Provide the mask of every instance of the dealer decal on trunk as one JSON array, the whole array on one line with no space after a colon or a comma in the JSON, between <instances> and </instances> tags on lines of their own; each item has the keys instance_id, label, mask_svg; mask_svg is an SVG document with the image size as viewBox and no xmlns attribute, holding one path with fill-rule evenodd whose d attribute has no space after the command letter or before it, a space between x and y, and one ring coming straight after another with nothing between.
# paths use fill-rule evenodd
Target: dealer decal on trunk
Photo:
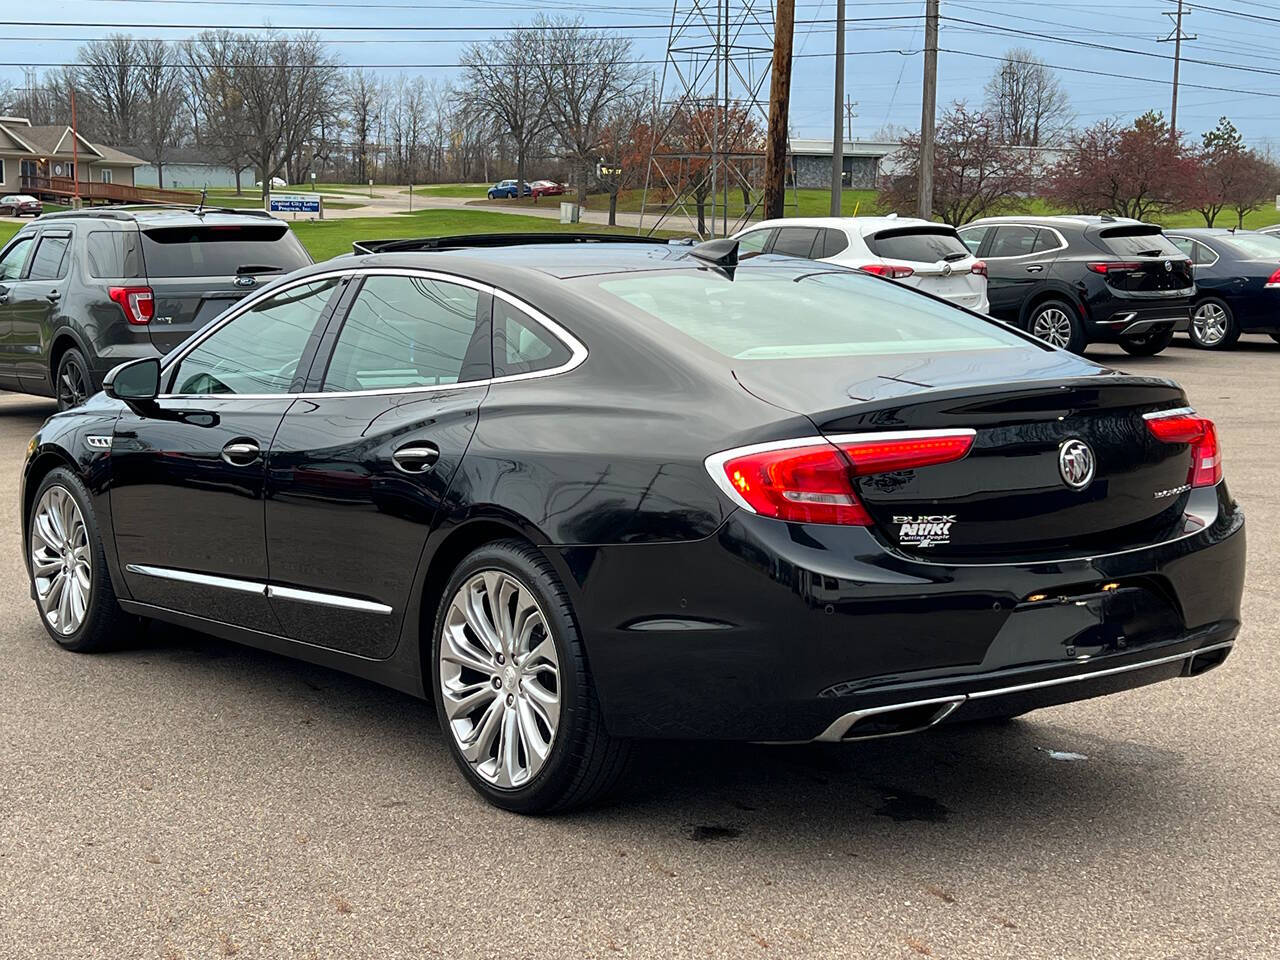
<instances>
[{"instance_id":1,"label":"dealer decal on trunk","mask_svg":"<svg viewBox=\"0 0 1280 960\"><path fill-rule=\"evenodd\" d=\"M935 545L944 545L950 543L950 531L957 518L953 515L937 515L899 516L895 515L892 519L893 524L899 524L898 540L901 545L911 545L919 547L929 547Z\"/></svg>"}]
</instances>

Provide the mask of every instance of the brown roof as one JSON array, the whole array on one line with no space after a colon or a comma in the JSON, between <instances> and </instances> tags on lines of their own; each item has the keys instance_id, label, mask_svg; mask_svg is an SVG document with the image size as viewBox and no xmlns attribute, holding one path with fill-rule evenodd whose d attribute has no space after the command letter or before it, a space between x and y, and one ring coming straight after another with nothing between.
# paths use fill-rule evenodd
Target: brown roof
<instances>
[{"instance_id":1,"label":"brown roof","mask_svg":"<svg viewBox=\"0 0 1280 960\"><path fill-rule=\"evenodd\" d=\"M61 144L62 148L60 152L68 155L72 153L72 148L70 138L70 127L65 125L47 125L26 127L19 135L34 148L45 155L53 154ZM96 152L100 152L95 144L90 147ZM81 136L82 144L89 142Z\"/></svg>"},{"instance_id":2,"label":"brown roof","mask_svg":"<svg viewBox=\"0 0 1280 960\"><path fill-rule=\"evenodd\" d=\"M93 144L94 148L102 155L102 162L114 165L129 166L141 166L146 165L146 161L122 150L101 144Z\"/></svg>"}]
</instances>

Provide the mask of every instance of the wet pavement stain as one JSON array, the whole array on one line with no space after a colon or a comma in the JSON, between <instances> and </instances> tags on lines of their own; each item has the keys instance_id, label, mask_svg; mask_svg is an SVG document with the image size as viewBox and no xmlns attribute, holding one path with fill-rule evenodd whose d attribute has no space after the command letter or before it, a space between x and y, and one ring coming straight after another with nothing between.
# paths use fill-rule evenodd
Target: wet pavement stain
<instances>
[{"instance_id":1,"label":"wet pavement stain","mask_svg":"<svg viewBox=\"0 0 1280 960\"><path fill-rule=\"evenodd\" d=\"M691 840L701 843L726 841L735 839L741 836L742 832L740 828L718 825L698 825L691 830L689 836Z\"/></svg>"},{"instance_id":2,"label":"wet pavement stain","mask_svg":"<svg viewBox=\"0 0 1280 960\"><path fill-rule=\"evenodd\" d=\"M883 805L874 812L878 815L890 818L897 822L918 821L937 823L946 822L950 813L949 809L934 799L905 791L898 791L885 796Z\"/></svg>"}]
</instances>

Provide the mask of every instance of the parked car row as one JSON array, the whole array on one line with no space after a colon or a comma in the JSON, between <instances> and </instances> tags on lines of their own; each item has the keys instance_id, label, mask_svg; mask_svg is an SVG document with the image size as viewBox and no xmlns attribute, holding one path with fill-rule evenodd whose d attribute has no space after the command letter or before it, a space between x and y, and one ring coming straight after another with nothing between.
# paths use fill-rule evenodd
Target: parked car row
<instances>
[{"instance_id":1,"label":"parked car row","mask_svg":"<svg viewBox=\"0 0 1280 960\"><path fill-rule=\"evenodd\" d=\"M31 441L22 474L23 550L38 616L54 643L82 653L127 643L140 618L183 626L359 675L428 700L461 776L493 805L522 813L563 810L595 800L621 779L633 738L842 743L919 732L949 721L983 721L1208 672L1229 657L1240 627L1245 563L1244 518L1226 485L1215 427L1170 380L1115 373L967 308L980 263L950 229L889 220L857 229L824 224L767 226L746 240L776 254L739 258L741 243L674 244L638 237L512 235L362 243L356 254L296 270L298 251L258 219L177 213L45 219L24 242L43 273L33 292L84 290L80 308L129 319L123 336L190 329L262 272L275 278L168 351L149 349L109 372L102 393L46 422ZM1169 288L1153 235L1082 225L1083 265L1134 262L1094 298L1105 304ZM1213 705L1186 704L1198 719Z\"/></svg>"},{"instance_id":2,"label":"parked car row","mask_svg":"<svg viewBox=\"0 0 1280 960\"><path fill-rule=\"evenodd\" d=\"M564 185L552 180L536 180L531 183L525 182L518 183L514 178L497 182L487 190L487 199L511 199L524 196L530 196L536 199L543 196L554 196L563 195L565 191Z\"/></svg>"}]
</instances>

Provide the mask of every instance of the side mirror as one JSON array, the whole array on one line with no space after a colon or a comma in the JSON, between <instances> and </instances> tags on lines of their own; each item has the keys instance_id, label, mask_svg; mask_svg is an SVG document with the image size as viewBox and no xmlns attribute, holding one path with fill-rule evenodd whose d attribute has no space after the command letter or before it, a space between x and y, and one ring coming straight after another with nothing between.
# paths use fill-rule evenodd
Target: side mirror
<instances>
[{"instance_id":1,"label":"side mirror","mask_svg":"<svg viewBox=\"0 0 1280 960\"><path fill-rule=\"evenodd\" d=\"M134 360L115 366L104 378L103 388L108 396L128 402L153 400L159 395L160 373L160 360L153 357Z\"/></svg>"}]
</instances>

